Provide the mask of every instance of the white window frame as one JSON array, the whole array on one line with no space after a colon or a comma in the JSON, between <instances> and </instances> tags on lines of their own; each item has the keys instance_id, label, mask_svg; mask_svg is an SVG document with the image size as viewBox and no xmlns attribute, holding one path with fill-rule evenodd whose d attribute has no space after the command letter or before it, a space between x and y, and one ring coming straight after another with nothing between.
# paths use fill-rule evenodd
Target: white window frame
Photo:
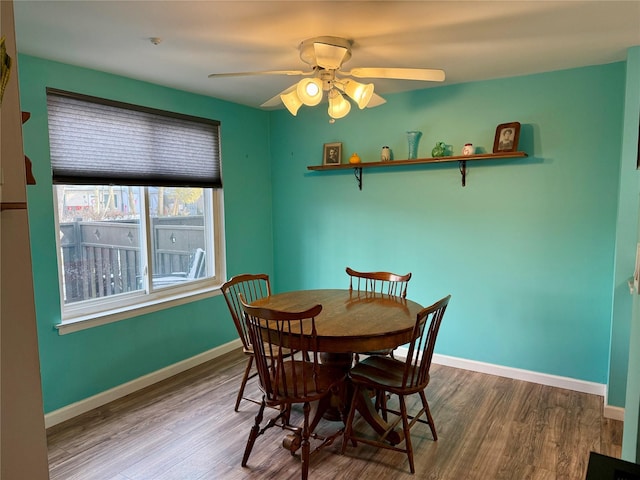
<instances>
[{"instance_id":1,"label":"white window frame","mask_svg":"<svg viewBox=\"0 0 640 480\"><path fill-rule=\"evenodd\" d=\"M226 277L226 254L223 214L224 210L223 189L212 189L212 202L211 209L213 221L208 223L206 235L213 244L214 256L207 256L208 270L213 272L213 276L178 285L150 291L146 290L121 294L68 305L64 305L62 290L62 261L59 235L56 235L56 245L62 317L61 322L55 326L60 334L65 334L99 326L207 298L220 294L219 289ZM56 232L59 232L57 197L54 189L54 211ZM147 238L149 216L145 213L145 222L141 217L141 227L144 231L145 238Z\"/></svg>"}]
</instances>

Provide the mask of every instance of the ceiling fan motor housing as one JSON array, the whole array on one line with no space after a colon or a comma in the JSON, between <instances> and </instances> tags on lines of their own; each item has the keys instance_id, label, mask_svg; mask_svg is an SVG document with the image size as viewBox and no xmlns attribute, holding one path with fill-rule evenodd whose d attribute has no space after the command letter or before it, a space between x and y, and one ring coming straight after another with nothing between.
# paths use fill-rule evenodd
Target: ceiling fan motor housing
<instances>
[{"instance_id":1,"label":"ceiling fan motor housing","mask_svg":"<svg viewBox=\"0 0 640 480\"><path fill-rule=\"evenodd\" d=\"M318 67L324 68L323 65L319 65L317 57L315 44L322 44L335 47L335 54L339 59L340 64L347 61L351 58L351 53L352 41L344 38L329 36L320 36L305 40L299 44L300 57L302 60L313 68Z\"/></svg>"}]
</instances>

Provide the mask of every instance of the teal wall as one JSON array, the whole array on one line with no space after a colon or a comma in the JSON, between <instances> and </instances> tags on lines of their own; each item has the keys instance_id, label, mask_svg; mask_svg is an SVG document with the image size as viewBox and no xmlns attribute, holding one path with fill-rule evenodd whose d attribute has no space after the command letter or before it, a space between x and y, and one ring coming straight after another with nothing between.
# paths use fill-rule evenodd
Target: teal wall
<instances>
[{"instance_id":1,"label":"teal wall","mask_svg":"<svg viewBox=\"0 0 640 480\"><path fill-rule=\"evenodd\" d=\"M54 327L60 320L52 188L49 157L45 87L52 87L221 121L227 264L227 274L232 275L247 271L273 272L270 165L269 160L269 115L265 112L209 98L103 73L19 55L19 75L22 110L31 112L31 119L23 126L25 151L32 161L37 184L28 188L28 198L36 306L45 412L49 412L180 361L237 338L223 298L219 296L124 321L61 336Z\"/></svg>"},{"instance_id":2,"label":"teal wall","mask_svg":"<svg viewBox=\"0 0 640 480\"><path fill-rule=\"evenodd\" d=\"M354 111L331 126L324 108L302 108L294 119L285 110L272 115L273 199L275 274L277 289L347 286L345 265L362 270L385 270L413 273L408 296L426 305L451 292L452 300L442 327L436 351L441 354L601 383L608 379L613 269L625 71L624 62L607 65L430 89L387 96L388 104L364 112ZM309 172L305 167L322 163L322 143L342 141L344 162L354 150L366 161L378 161L382 144L390 146L396 159L407 158L406 130L422 130L419 157L427 157L437 141L446 142L458 154L466 141L491 152L496 125L514 120L522 123L520 148L530 155L525 159L470 162L466 188L461 187L457 164L371 169L365 170L362 191L357 188L352 171ZM617 398L620 406L624 400L624 382Z\"/></svg>"},{"instance_id":3,"label":"teal wall","mask_svg":"<svg viewBox=\"0 0 640 480\"><path fill-rule=\"evenodd\" d=\"M616 273L616 289L621 291L616 297L612 329L614 333L612 340L612 366L616 353L626 352L628 356L628 369L625 407L622 458L629 461L640 462L640 411L640 300L636 294L631 301L628 291L623 289L624 276L628 271L625 266L634 263L636 243L640 242L639 207L639 199L640 187L637 166L638 158L638 133L640 129L640 46L629 49L626 66L626 89L622 151L622 160L618 222L618 234L616 258L617 269L621 270L620 274Z\"/></svg>"},{"instance_id":4,"label":"teal wall","mask_svg":"<svg viewBox=\"0 0 640 480\"><path fill-rule=\"evenodd\" d=\"M273 275L275 291L304 288L346 286L345 266L413 273L409 296L425 305L451 292L453 297L437 347L437 353L609 385L609 404L624 406L625 395L630 304L621 294L631 270L625 271L629 243L616 236L619 229L636 229L636 217L630 228L618 209L626 71L624 62L536 75L433 88L387 96L387 104L361 112L355 108L348 117L329 125L325 107L302 108L295 118L283 110L270 113L138 81L21 55L19 60L22 107L33 115L24 127L25 149L33 162L38 185L28 187L36 301L45 408L49 412L232 340L236 336L221 296L61 337L53 326L60 321L45 96L47 86L221 120L228 276L245 271L264 271ZM407 157L406 130L422 130L419 155L426 158L437 141L447 142L457 154L467 142L491 152L496 124L521 121L520 149L530 154L528 158L468 162L467 186L462 188L457 163L364 170L363 191L359 191L352 171L311 172L305 167L322 163L322 143L343 141L343 161L355 150L366 161L378 161L381 145L390 145L396 160Z\"/></svg>"}]
</instances>

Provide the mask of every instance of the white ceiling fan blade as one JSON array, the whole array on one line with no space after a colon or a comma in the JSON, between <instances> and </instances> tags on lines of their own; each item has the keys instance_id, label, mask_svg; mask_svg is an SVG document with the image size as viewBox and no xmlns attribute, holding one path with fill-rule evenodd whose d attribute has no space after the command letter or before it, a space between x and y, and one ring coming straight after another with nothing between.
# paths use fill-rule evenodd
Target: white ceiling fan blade
<instances>
[{"instance_id":1,"label":"white ceiling fan blade","mask_svg":"<svg viewBox=\"0 0 640 480\"><path fill-rule=\"evenodd\" d=\"M359 78L378 78L401 79L409 80L432 81L441 82L445 80L445 73L443 70L435 69L401 68L354 68L349 72L342 72L343 75L348 75Z\"/></svg>"},{"instance_id":2,"label":"white ceiling fan blade","mask_svg":"<svg viewBox=\"0 0 640 480\"><path fill-rule=\"evenodd\" d=\"M368 103L366 108L371 108L379 106L387 102L386 101L385 99L379 95L375 93L373 93L372 97Z\"/></svg>"},{"instance_id":3,"label":"white ceiling fan blade","mask_svg":"<svg viewBox=\"0 0 640 480\"><path fill-rule=\"evenodd\" d=\"M261 107L265 107L265 108L278 106L282 102L281 97L281 95L286 94L296 89L297 85L298 84L294 84L276 95L259 106Z\"/></svg>"},{"instance_id":4,"label":"white ceiling fan blade","mask_svg":"<svg viewBox=\"0 0 640 480\"><path fill-rule=\"evenodd\" d=\"M273 70L271 71L260 71L246 72L224 73L213 73L208 75L208 78L219 78L241 76L264 75L311 75L315 73L313 70L309 71L295 70Z\"/></svg>"},{"instance_id":5,"label":"white ceiling fan blade","mask_svg":"<svg viewBox=\"0 0 640 480\"><path fill-rule=\"evenodd\" d=\"M332 70L339 69L349 49L343 47L319 42L314 42L314 47L316 62L318 66L328 70Z\"/></svg>"}]
</instances>

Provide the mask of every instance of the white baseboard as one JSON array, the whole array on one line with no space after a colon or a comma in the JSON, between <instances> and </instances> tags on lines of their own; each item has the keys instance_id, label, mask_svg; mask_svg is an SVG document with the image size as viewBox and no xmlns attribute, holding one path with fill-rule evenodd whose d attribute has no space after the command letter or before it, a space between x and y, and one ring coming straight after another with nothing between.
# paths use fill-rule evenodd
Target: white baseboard
<instances>
[{"instance_id":1,"label":"white baseboard","mask_svg":"<svg viewBox=\"0 0 640 480\"><path fill-rule=\"evenodd\" d=\"M624 421L624 408L606 405L607 391L607 385L603 384L526 370L459 358L434 353L432 363L447 366L524 381L591 394L602 396L605 400L605 404L603 410L603 417L617 420ZM400 357L406 356L406 348L400 347L397 351Z\"/></svg>"},{"instance_id":2,"label":"white baseboard","mask_svg":"<svg viewBox=\"0 0 640 480\"><path fill-rule=\"evenodd\" d=\"M578 380L572 378L559 376L532 371L469 360L444 355L434 354L432 363L448 366L519 380L591 394L599 395L604 397L606 393L606 385L597 383Z\"/></svg>"},{"instance_id":3,"label":"white baseboard","mask_svg":"<svg viewBox=\"0 0 640 480\"><path fill-rule=\"evenodd\" d=\"M618 420L624 422L624 412L625 412L624 408L620 407L605 405L604 407L603 416L609 419Z\"/></svg>"},{"instance_id":4,"label":"white baseboard","mask_svg":"<svg viewBox=\"0 0 640 480\"><path fill-rule=\"evenodd\" d=\"M98 394L51 412L45 415L45 428L51 427L132 393L225 354L241 347L241 340L237 339L207 351ZM553 375L448 356L434 353L432 363L483 373L581 392L603 396L606 400L606 385ZM624 421L624 408L604 404L603 417ZM396 350L398 358L406 356L406 348L402 347Z\"/></svg>"},{"instance_id":5,"label":"white baseboard","mask_svg":"<svg viewBox=\"0 0 640 480\"><path fill-rule=\"evenodd\" d=\"M236 339L190 358L184 360L100 393L46 414L45 419L45 429L53 426L127 395L208 361L242 347L240 339Z\"/></svg>"}]
</instances>

